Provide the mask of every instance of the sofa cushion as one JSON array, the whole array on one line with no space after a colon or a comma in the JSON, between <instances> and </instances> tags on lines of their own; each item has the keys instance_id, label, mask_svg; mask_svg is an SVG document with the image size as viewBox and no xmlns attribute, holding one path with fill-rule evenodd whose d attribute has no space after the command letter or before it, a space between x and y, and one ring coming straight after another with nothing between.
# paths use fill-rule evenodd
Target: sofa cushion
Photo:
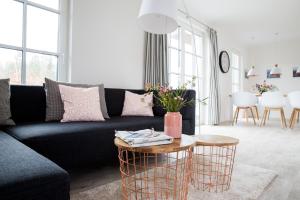
<instances>
[{"instance_id":1,"label":"sofa cushion","mask_svg":"<svg viewBox=\"0 0 300 200\"><path fill-rule=\"evenodd\" d=\"M20 123L29 122L35 122L40 121L40 122L45 120L46 98L44 89L40 86L35 86L15 85L11 85L11 97L10 102L11 106L12 118L15 122L16 124Z\"/></svg>"},{"instance_id":2,"label":"sofa cushion","mask_svg":"<svg viewBox=\"0 0 300 200\"><path fill-rule=\"evenodd\" d=\"M122 112L122 116L154 116L152 108L153 106L153 93L138 94L127 91L125 93L125 98Z\"/></svg>"},{"instance_id":3,"label":"sofa cushion","mask_svg":"<svg viewBox=\"0 0 300 200\"><path fill-rule=\"evenodd\" d=\"M51 161L39 154L29 148L10 136L0 131L0 200L15 200L19 199L26 200L65 200L69 199L69 176L66 171L65 171Z\"/></svg>"},{"instance_id":4,"label":"sofa cushion","mask_svg":"<svg viewBox=\"0 0 300 200\"><path fill-rule=\"evenodd\" d=\"M63 85L59 85L60 92L64 107L64 113L61 122L82 121L105 121L100 108L99 91L98 87L83 88L73 87Z\"/></svg>"},{"instance_id":5,"label":"sofa cushion","mask_svg":"<svg viewBox=\"0 0 300 200\"><path fill-rule=\"evenodd\" d=\"M100 106L104 118L109 118L107 111L104 86L103 84L96 85L78 84L68 83L58 82L45 78L46 101L47 106L46 111L46 121L50 121L61 120L63 117L64 112L64 108L60 93L59 86L60 85L75 87L83 88L98 87L99 91L99 98Z\"/></svg>"},{"instance_id":6,"label":"sofa cushion","mask_svg":"<svg viewBox=\"0 0 300 200\"><path fill-rule=\"evenodd\" d=\"M6 128L5 131L17 139L56 163L60 166L66 169L76 166L88 164L101 161L108 162L117 160L117 155L116 148L113 142L115 130L136 130L148 128L153 128L162 131L163 129L163 117L113 117L103 122L71 122L67 123L53 122L49 122L19 125Z\"/></svg>"}]
</instances>

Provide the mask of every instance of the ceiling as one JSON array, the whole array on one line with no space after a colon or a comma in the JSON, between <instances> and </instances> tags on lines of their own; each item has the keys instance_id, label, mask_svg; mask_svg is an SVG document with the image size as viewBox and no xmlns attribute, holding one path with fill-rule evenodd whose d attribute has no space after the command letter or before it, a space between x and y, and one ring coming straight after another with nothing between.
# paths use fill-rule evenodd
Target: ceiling
<instances>
[{"instance_id":1,"label":"ceiling","mask_svg":"<svg viewBox=\"0 0 300 200\"><path fill-rule=\"evenodd\" d=\"M236 38L239 43L246 46L256 45L273 42L281 40L285 40L300 39L300 0L185 0L189 14L219 31L225 32ZM179 0L181 6L179 7L183 8L182 0Z\"/></svg>"}]
</instances>

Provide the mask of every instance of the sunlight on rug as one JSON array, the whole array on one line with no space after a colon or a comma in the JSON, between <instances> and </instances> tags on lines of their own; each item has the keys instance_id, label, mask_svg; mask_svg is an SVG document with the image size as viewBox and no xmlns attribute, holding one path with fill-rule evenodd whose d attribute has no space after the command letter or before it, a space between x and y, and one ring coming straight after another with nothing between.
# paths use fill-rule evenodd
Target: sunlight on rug
<instances>
[{"instance_id":1,"label":"sunlight on rug","mask_svg":"<svg viewBox=\"0 0 300 200\"><path fill-rule=\"evenodd\" d=\"M266 189L270 186L277 176L277 174L273 171L253 166L241 164L237 164L234 169L231 186L230 190L226 192L222 193L211 193L199 191L195 190L191 185L190 188L188 198L190 200L206 199L213 200L254 200L260 197ZM104 185L98 187L77 193L71 195L71 200L121 200L121 181L120 180Z\"/></svg>"}]
</instances>

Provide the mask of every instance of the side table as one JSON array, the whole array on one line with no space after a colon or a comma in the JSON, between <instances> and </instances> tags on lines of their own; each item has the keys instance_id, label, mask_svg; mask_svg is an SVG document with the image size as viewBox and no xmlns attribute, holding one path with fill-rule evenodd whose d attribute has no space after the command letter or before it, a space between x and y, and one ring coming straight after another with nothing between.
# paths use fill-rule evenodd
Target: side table
<instances>
[{"instance_id":1,"label":"side table","mask_svg":"<svg viewBox=\"0 0 300 200\"><path fill-rule=\"evenodd\" d=\"M200 135L194 137L196 141L196 145L194 148L193 161L192 168L193 166L192 184L199 190L213 192L222 192L228 190L230 187L232 173L233 169L236 147L240 140L230 137L215 135Z\"/></svg>"},{"instance_id":2,"label":"side table","mask_svg":"<svg viewBox=\"0 0 300 200\"><path fill-rule=\"evenodd\" d=\"M146 147L132 147L118 138L114 139L115 144L118 148L118 155L120 163L120 168L122 183L122 199L127 200L148 200L152 199L159 200L163 199L178 200L187 200L188 186L190 182L191 176L192 149L195 144L195 141L193 137L183 134L181 139L175 139L172 144Z\"/></svg>"}]
</instances>

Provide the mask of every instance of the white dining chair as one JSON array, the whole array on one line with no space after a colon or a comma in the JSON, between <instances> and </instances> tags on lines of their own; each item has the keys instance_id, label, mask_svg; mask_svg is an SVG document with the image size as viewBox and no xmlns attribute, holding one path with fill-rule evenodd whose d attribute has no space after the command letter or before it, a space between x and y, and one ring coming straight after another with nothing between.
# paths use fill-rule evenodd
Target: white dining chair
<instances>
[{"instance_id":1,"label":"white dining chair","mask_svg":"<svg viewBox=\"0 0 300 200\"><path fill-rule=\"evenodd\" d=\"M257 106L257 102L258 102L257 98L253 93L247 92L237 92L232 95L233 103L233 105L236 106L236 107L232 124L233 125L237 123L238 118L240 110L244 110L246 114L247 119L248 119L248 115L247 111L250 110L253 120L253 121L256 126L256 123L253 111L252 109L254 109L256 113L257 118L259 119L258 111Z\"/></svg>"},{"instance_id":2,"label":"white dining chair","mask_svg":"<svg viewBox=\"0 0 300 200\"><path fill-rule=\"evenodd\" d=\"M293 109L290 120L290 128L294 128L296 121L300 122L299 121L300 105L300 91L296 91L292 92L288 94L288 98L289 102Z\"/></svg>"},{"instance_id":3,"label":"white dining chair","mask_svg":"<svg viewBox=\"0 0 300 200\"><path fill-rule=\"evenodd\" d=\"M262 94L261 103L264 108L264 111L263 115L260 126L262 126L266 124L267 117L268 119L271 111L279 111L280 113L281 119L281 123L282 127L287 127L286 122L284 111L284 107L286 104L285 98L281 92L266 92Z\"/></svg>"}]
</instances>

